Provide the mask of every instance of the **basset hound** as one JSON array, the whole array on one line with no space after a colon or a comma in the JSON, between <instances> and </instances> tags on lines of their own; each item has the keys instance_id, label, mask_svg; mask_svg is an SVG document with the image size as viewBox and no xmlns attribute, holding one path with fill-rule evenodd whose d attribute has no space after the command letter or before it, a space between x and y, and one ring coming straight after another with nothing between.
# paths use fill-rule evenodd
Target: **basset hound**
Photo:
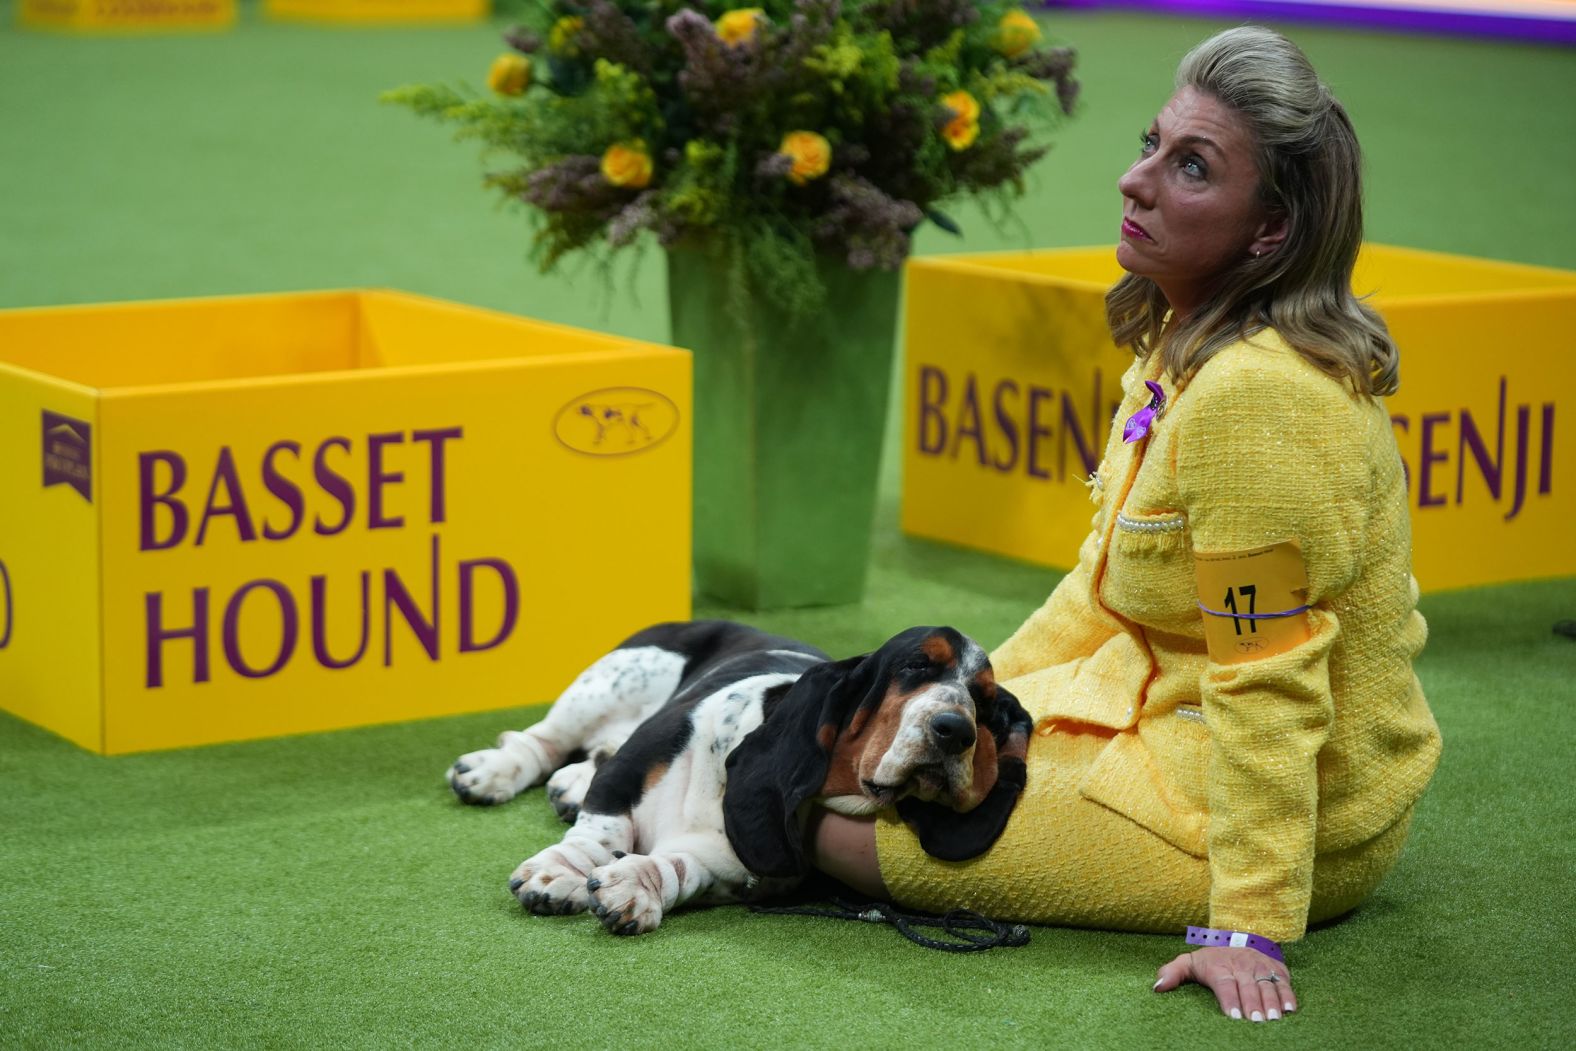
<instances>
[{"instance_id":1,"label":"basset hound","mask_svg":"<svg viewBox=\"0 0 1576 1051\"><path fill-rule=\"evenodd\" d=\"M521 863L508 882L513 894L531 911L548 915L593 911L607 929L621 935L648 932L680 905L753 900L790 889L808 870L802 840L809 803L854 816L892 807L914 829L924 850L955 861L979 855L997 839L1026 781L1025 756L1031 719L1013 696L995 683L987 657L978 645L950 627L918 627L902 632L872 653L835 662L808 645L727 621L662 624L637 634L590 666L533 727L501 734L497 747L464 754L448 771L449 784L465 803L498 804L547 779L549 800L571 827L561 841Z\"/></svg>"}]
</instances>

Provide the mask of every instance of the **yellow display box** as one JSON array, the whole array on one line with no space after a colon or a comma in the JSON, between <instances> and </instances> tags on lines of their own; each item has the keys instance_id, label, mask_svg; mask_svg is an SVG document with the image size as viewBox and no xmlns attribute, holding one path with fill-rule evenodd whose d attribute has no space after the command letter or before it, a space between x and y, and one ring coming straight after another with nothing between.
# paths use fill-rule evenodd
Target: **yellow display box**
<instances>
[{"instance_id":1,"label":"yellow display box","mask_svg":"<svg viewBox=\"0 0 1576 1051\"><path fill-rule=\"evenodd\" d=\"M21 24L32 27L92 31L226 28L236 21L236 0L21 0L18 11Z\"/></svg>"},{"instance_id":2,"label":"yellow display box","mask_svg":"<svg viewBox=\"0 0 1576 1051\"><path fill-rule=\"evenodd\" d=\"M492 10L490 0L265 0L264 11L269 17L293 21L314 21L347 23L471 22L487 18Z\"/></svg>"},{"instance_id":3,"label":"yellow display box","mask_svg":"<svg viewBox=\"0 0 1576 1051\"><path fill-rule=\"evenodd\" d=\"M112 754L354 726L549 701L598 655L642 626L690 615L691 361L687 352L390 291L347 291L0 311L0 707L98 752Z\"/></svg>"},{"instance_id":4,"label":"yellow display box","mask_svg":"<svg viewBox=\"0 0 1576 1051\"><path fill-rule=\"evenodd\" d=\"M1101 457L1120 398L1119 380L1132 358L1112 344L1104 317L1103 294L1122 275L1110 247L934 257L908 263L902 521L904 531L1060 568L1071 567L1092 515L1084 482ZM1401 389L1387 404L1408 476L1416 575L1424 591L1576 574L1576 472L1576 359L1568 348L1576 322L1576 273L1369 244L1360 257L1353 284L1383 315L1401 349Z\"/></svg>"}]
</instances>

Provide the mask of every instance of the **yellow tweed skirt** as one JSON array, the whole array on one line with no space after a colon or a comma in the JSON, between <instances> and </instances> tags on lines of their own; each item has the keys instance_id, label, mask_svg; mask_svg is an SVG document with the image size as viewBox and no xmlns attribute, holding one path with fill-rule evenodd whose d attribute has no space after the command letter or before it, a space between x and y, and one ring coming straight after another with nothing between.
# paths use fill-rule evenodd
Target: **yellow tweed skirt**
<instances>
[{"instance_id":1,"label":"yellow tweed skirt","mask_svg":"<svg viewBox=\"0 0 1576 1051\"><path fill-rule=\"evenodd\" d=\"M1101 734L1060 732L1030 737L1027 787L999 841L984 855L964 862L945 862L924 854L908 827L894 817L883 817L877 823L877 851L881 875L895 903L936 913L964 907L996 918L1037 924L1166 933L1182 932L1188 925L1208 925L1210 878L1208 859L1190 855L1129 819L1078 794L1078 784L1109 738ZM1411 812L1368 843L1315 857L1310 924L1344 914L1369 896L1399 857L1411 819Z\"/></svg>"}]
</instances>

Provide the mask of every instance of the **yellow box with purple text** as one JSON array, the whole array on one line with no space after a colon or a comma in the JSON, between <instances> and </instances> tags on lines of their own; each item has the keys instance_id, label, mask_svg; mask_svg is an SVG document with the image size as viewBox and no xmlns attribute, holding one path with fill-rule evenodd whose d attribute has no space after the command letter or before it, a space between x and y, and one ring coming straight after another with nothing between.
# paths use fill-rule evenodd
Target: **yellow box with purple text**
<instances>
[{"instance_id":1,"label":"yellow box with purple text","mask_svg":"<svg viewBox=\"0 0 1576 1051\"><path fill-rule=\"evenodd\" d=\"M907 270L902 522L904 531L1055 567L1071 567L1091 519L1085 483L1108 439L1120 397L1119 379L1133 358L1111 342L1104 315L1104 293L1121 275L1111 247L929 257L910 261ZM1408 478L1414 571L1424 591L1576 574L1571 522L1576 521L1576 358L1568 349L1576 323L1576 273L1381 245L1365 245L1352 284L1382 314L1401 350L1401 388L1386 401Z\"/></svg>"},{"instance_id":2,"label":"yellow box with purple text","mask_svg":"<svg viewBox=\"0 0 1576 1051\"><path fill-rule=\"evenodd\" d=\"M491 0L264 0L263 10L269 17L283 20L348 23L407 23L430 22L448 23L471 22L486 19L491 12Z\"/></svg>"},{"instance_id":3,"label":"yellow box with purple text","mask_svg":"<svg viewBox=\"0 0 1576 1051\"><path fill-rule=\"evenodd\" d=\"M595 656L648 623L690 615L691 365L687 352L392 291L362 290L0 311L0 707L98 752L113 754L338 728L550 701Z\"/></svg>"},{"instance_id":4,"label":"yellow box with purple text","mask_svg":"<svg viewBox=\"0 0 1576 1051\"><path fill-rule=\"evenodd\" d=\"M24 26L81 32L150 31L230 28L237 19L236 0L21 0L18 10L18 19Z\"/></svg>"}]
</instances>

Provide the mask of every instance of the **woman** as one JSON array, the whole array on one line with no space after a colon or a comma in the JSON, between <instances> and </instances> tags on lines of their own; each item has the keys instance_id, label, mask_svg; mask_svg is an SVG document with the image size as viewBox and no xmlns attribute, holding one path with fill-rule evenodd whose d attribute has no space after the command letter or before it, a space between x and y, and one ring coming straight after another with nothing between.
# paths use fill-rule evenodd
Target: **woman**
<instances>
[{"instance_id":1,"label":"woman","mask_svg":"<svg viewBox=\"0 0 1576 1051\"><path fill-rule=\"evenodd\" d=\"M1349 291L1361 230L1358 146L1348 118L1295 46L1265 28L1235 28L1206 41L1182 60L1175 93L1143 135L1139 157L1117 184L1125 201L1118 260L1128 273L1106 297L1113 337L1136 352L1118 422L1091 490L1098 510L1077 567L992 658L996 674L1037 719L1029 750L1029 786L1001 840L981 859L952 864L925 857L901 824L817 814L811 831L818 866L862 890L925 909L964 907L1030 922L1188 933L1199 948L1159 968L1157 992L1200 981L1233 1019L1274 1020L1297 1005L1277 943L1301 938L1308 924L1346 912L1370 894L1398 857L1416 802L1438 762L1439 733L1410 666L1427 633L1415 606L1403 468L1380 400L1397 388L1397 353L1380 318ZM1288 583L1288 608L1252 612L1252 588L1199 591L1210 559L1271 559Z\"/></svg>"}]
</instances>

